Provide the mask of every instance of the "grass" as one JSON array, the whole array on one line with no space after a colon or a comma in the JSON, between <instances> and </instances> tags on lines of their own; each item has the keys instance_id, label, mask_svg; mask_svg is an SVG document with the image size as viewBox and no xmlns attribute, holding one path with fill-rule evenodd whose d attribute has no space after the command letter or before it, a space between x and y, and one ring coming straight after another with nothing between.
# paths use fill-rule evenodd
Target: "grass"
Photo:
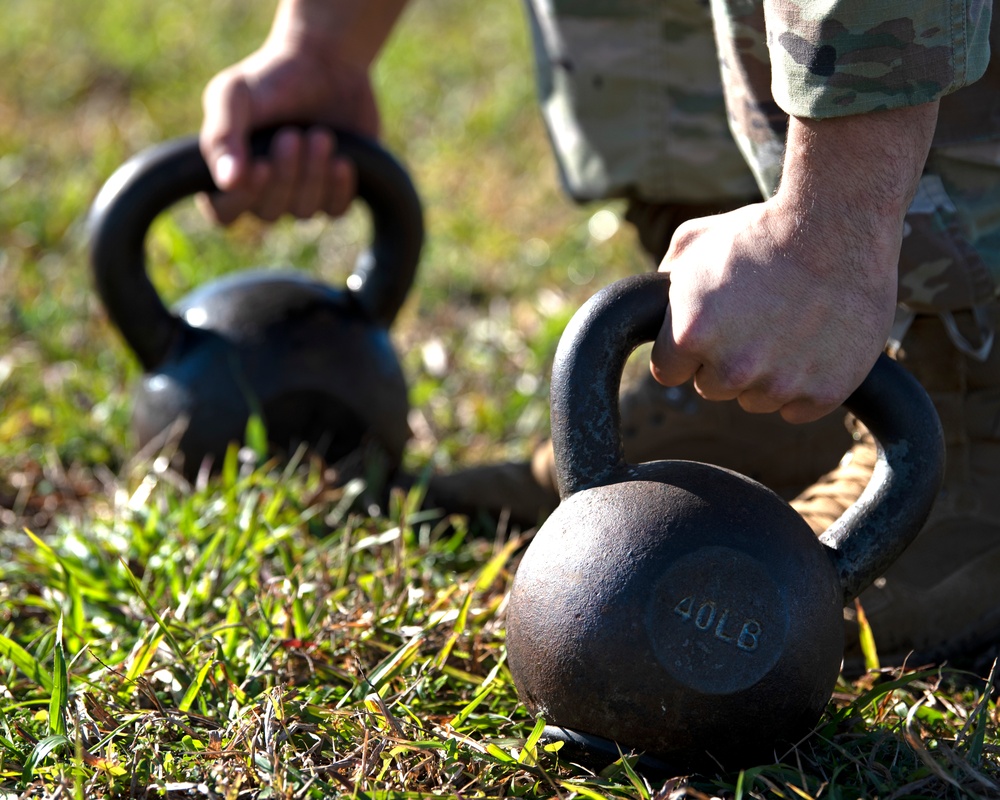
<instances>
[{"instance_id":1,"label":"grass","mask_svg":"<svg viewBox=\"0 0 1000 800\"><path fill-rule=\"evenodd\" d=\"M130 154L156 141L197 130L201 87L214 72L250 50L267 29L271 8L232 0L106 0L7 0L0 80L0 365L0 798L323 798L331 796L881 798L997 796L1000 776L993 683L952 669L873 671L857 682L842 680L814 734L773 762L737 774L644 779L627 757L596 775L539 746L537 724L519 703L504 659L503 608L516 560L531 531L485 528L460 516L441 520L420 510L419 492L395 495L379 515L365 511L357 483L335 489L318 464L270 464L234 448L218 478L191 487L156 461L135 459L127 423L137 366L97 307L85 265L85 213L101 182ZM388 143L410 167L426 204L429 236L418 283L393 331L410 383L416 431L406 462L414 471L526 455L547 432L547 373L558 336L572 312L601 285L645 267L626 229L603 241L590 236L588 221L599 209L621 214L618 204L575 208L560 194L535 102L525 25L516 2L423 0L410 9L376 74ZM341 281L365 232L361 219L263 227L247 221L222 234L185 205L156 223L150 241L151 270L168 301L213 276L253 264L292 262L332 282Z\"/></svg>"}]
</instances>

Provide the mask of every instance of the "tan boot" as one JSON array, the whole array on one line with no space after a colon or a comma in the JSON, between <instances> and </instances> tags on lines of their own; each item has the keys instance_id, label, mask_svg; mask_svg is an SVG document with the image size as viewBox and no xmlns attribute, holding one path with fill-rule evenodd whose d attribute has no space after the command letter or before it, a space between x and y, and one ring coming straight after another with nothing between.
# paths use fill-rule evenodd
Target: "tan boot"
<instances>
[{"instance_id":1,"label":"tan boot","mask_svg":"<svg viewBox=\"0 0 1000 800\"><path fill-rule=\"evenodd\" d=\"M709 402L701 398L690 383L677 387L663 387L648 374L621 397L622 431L626 460L635 463L667 458L699 461L731 469L759 481L787 499L792 498L838 462L853 441L842 414L832 414L816 422L803 425L791 425L776 414L748 414L735 401Z\"/></svg>"},{"instance_id":2,"label":"tan boot","mask_svg":"<svg viewBox=\"0 0 1000 800\"><path fill-rule=\"evenodd\" d=\"M928 391L940 415L946 438L945 483L924 529L896 563L859 598L872 630L880 661L885 665L899 665L909 656L910 665L946 658L973 666L1000 642L1000 383L1000 345L994 347L984 362L961 352L951 343L945 324L936 316L917 316L905 338L897 359L911 370ZM860 429L856 444L840 466L792 502L818 534L859 496L875 458L874 445L868 433ZM845 668L854 672L861 661L857 624L848 611ZM976 341L972 314L955 315L956 328L969 340ZM1000 327L1000 309L990 309L988 325Z\"/></svg>"},{"instance_id":3,"label":"tan boot","mask_svg":"<svg viewBox=\"0 0 1000 800\"><path fill-rule=\"evenodd\" d=\"M531 462L508 462L480 465L462 469L452 473L434 475L429 479L424 506L437 507L449 513L470 514L484 513L498 520L505 516L515 525L525 528L539 525L558 505L559 500L551 464L551 444L547 442L536 450Z\"/></svg>"}]
</instances>

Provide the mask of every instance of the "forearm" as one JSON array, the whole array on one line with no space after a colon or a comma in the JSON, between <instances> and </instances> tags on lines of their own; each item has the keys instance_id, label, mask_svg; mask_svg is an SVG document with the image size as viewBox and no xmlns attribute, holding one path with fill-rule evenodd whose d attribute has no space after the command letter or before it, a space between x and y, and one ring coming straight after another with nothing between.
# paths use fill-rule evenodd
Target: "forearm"
<instances>
[{"instance_id":1,"label":"forearm","mask_svg":"<svg viewBox=\"0 0 1000 800\"><path fill-rule=\"evenodd\" d=\"M364 68L369 67L388 38L408 0L280 0L268 39L279 41L333 54L341 62Z\"/></svg>"},{"instance_id":2,"label":"forearm","mask_svg":"<svg viewBox=\"0 0 1000 800\"><path fill-rule=\"evenodd\" d=\"M830 245L851 261L864 257L868 269L895 270L902 233L903 219L916 190L928 152L937 119L938 101L915 106L823 120L790 117L782 179L772 202L795 227L795 238L808 237L814 246Z\"/></svg>"}]
</instances>

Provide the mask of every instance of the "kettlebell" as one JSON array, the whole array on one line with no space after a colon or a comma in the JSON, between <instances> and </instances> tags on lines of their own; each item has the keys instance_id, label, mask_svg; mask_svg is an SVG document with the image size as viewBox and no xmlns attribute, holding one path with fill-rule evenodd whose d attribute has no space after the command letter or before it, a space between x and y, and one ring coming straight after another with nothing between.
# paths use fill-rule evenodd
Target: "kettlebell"
<instances>
[{"instance_id":1,"label":"kettlebell","mask_svg":"<svg viewBox=\"0 0 1000 800\"><path fill-rule=\"evenodd\" d=\"M898 557L924 524L942 480L944 448L939 419L925 391L903 368L883 355L845 405L867 426L879 444L879 456L871 481L858 501L819 539L789 504L756 481L720 467L690 461L666 460L634 465L624 461L617 399L626 358L635 347L656 338L668 304L669 278L661 273L623 279L598 292L574 315L557 348L551 383L551 428L561 502L527 548L513 580L507 615L508 662L519 696L529 711L547 721L544 738L563 742L563 753L583 761L611 763L621 752L638 751L650 769L673 772L742 768L773 758L778 744L795 742L816 723L831 696L842 662L844 643L843 607Z\"/></svg>"},{"instance_id":2,"label":"kettlebell","mask_svg":"<svg viewBox=\"0 0 1000 800\"><path fill-rule=\"evenodd\" d=\"M176 139L140 152L117 170L102 187L89 216L90 260L97 291L110 318L140 362L144 372L134 395L133 427L140 447L164 440L179 425L178 460L187 476L195 475L207 457L218 466L230 442L243 442L250 414L262 417L272 449L290 452L303 443L331 464L371 442L385 454L390 467L398 464L409 436L407 384L387 332L413 283L423 241L421 202L406 171L394 157L375 142L347 132L336 131L337 151L356 165L358 195L372 216L372 244L359 258L343 289L327 286L293 270L261 269L240 271L200 286L168 311L146 271L145 236L153 220L170 205L195 193L218 191L194 137ZM251 141L254 156L266 155L277 129L255 133Z\"/></svg>"}]
</instances>

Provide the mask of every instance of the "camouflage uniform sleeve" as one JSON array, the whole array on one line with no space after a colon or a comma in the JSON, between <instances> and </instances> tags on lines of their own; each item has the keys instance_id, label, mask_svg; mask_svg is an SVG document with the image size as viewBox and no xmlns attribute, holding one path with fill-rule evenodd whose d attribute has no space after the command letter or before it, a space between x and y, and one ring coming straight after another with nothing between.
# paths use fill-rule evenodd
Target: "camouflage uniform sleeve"
<instances>
[{"instance_id":1,"label":"camouflage uniform sleeve","mask_svg":"<svg viewBox=\"0 0 1000 800\"><path fill-rule=\"evenodd\" d=\"M779 106L790 115L809 118L825 118L905 107L932 101L982 77L989 60L989 33L993 0L947 0L939 2L902 3L890 0L764 0L768 47L772 66L772 93Z\"/></svg>"}]
</instances>

